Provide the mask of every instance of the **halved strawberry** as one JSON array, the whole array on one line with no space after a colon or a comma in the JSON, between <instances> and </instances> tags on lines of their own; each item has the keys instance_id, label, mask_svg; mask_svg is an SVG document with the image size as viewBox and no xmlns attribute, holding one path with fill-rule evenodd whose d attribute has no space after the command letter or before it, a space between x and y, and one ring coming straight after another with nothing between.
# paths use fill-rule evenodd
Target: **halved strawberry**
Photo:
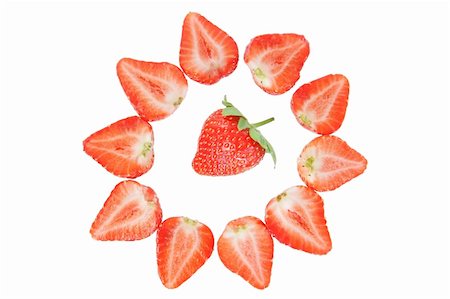
<instances>
[{"instance_id":1,"label":"halved strawberry","mask_svg":"<svg viewBox=\"0 0 450 299\"><path fill-rule=\"evenodd\" d=\"M148 62L136 60L129 58L122 58L117 65L117 74L121 84L132 105L138 114L146 121L154 121L164 119L173 113L180 105L186 96L188 84L183 72L175 65L165 62Z\"/></svg>"},{"instance_id":2,"label":"halved strawberry","mask_svg":"<svg viewBox=\"0 0 450 299\"><path fill-rule=\"evenodd\" d=\"M92 225L90 232L94 239L103 241L110 240L117 240L128 241L144 239L151 235L160 225L162 218L162 211L157 196L152 188L142 185L134 181L128 180L119 183L115 187L101 209Z\"/></svg>"},{"instance_id":3,"label":"halved strawberry","mask_svg":"<svg viewBox=\"0 0 450 299\"><path fill-rule=\"evenodd\" d=\"M214 238L210 229L205 225L195 220L190 219L186 217L173 217L167 219L162 223L160 228L157 233L157 255L158 273L163 284L168 288L176 288L193 275L206 261L211 256L214 245Z\"/></svg>"},{"instance_id":4,"label":"halved strawberry","mask_svg":"<svg viewBox=\"0 0 450 299\"><path fill-rule=\"evenodd\" d=\"M262 289L267 288L270 282L272 265L273 251L273 240L269 232L263 222L257 218L252 216L241 217L228 223L224 231L218 241L217 247L219 256L224 265L231 271L239 275L257 289Z\"/></svg>"},{"instance_id":5,"label":"halved strawberry","mask_svg":"<svg viewBox=\"0 0 450 299\"><path fill-rule=\"evenodd\" d=\"M266 226L276 239L292 248L315 254L325 254L331 250L332 245L329 233L326 224L326 220L324 216L323 200L313 189L303 186L296 186L288 189L270 200L266 207L265 218Z\"/></svg>"},{"instance_id":6,"label":"halved strawberry","mask_svg":"<svg viewBox=\"0 0 450 299\"><path fill-rule=\"evenodd\" d=\"M338 137L325 135L316 138L305 146L297 161L297 168L300 176L305 183L317 191L324 191L333 190L350 180L363 173L367 166L367 161L362 155L352 148L344 141Z\"/></svg>"},{"instance_id":7,"label":"halved strawberry","mask_svg":"<svg viewBox=\"0 0 450 299\"><path fill-rule=\"evenodd\" d=\"M344 119L348 102L349 88L349 83L347 79L344 75L337 74L333 75L328 75L301 86L293 95L291 102L291 108L297 120L302 126L311 131L324 135L331 134L340 128Z\"/></svg>"},{"instance_id":8,"label":"halved strawberry","mask_svg":"<svg viewBox=\"0 0 450 299\"><path fill-rule=\"evenodd\" d=\"M284 93L293 87L300 77L300 71L309 54L309 44L303 35L291 34L265 34L253 38L248 45L244 54L244 60L251 71L254 80L257 85L267 93L276 95Z\"/></svg>"},{"instance_id":9,"label":"halved strawberry","mask_svg":"<svg viewBox=\"0 0 450 299\"><path fill-rule=\"evenodd\" d=\"M250 124L240 111L230 103L225 98L223 102L225 108L217 110L208 117L204 124L199 138L197 151L192 163L193 169L199 174L203 175L218 176L233 175L241 173L250 169L257 165L262 159L266 153L270 153L275 164L276 160L275 152L271 145L264 137L257 128L274 120L274 117L254 124Z\"/></svg>"},{"instance_id":10,"label":"halved strawberry","mask_svg":"<svg viewBox=\"0 0 450 299\"><path fill-rule=\"evenodd\" d=\"M186 75L193 80L203 84L213 84L232 73L236 69L238 61L238 49L234 40L225 32L213 24L200 14L194 12L190 12L186 16L183 24L179 58L181 67Z\"/></svg>"},{"instance_id":11,"label":"halved strawberry","mask_svg":"<svg viewBox=\"0 0 450 299\"><path fill-rule=\"evenodd\" d=\"M83 142L84 151L100 164L108 171L117 176L128 178L135 178L147 172L153 166L154 154L153 145L154 141L153 132L151 125L137 116L133 116L118 121L94 133L87 138Z\"/></svg>"}]
</instances>

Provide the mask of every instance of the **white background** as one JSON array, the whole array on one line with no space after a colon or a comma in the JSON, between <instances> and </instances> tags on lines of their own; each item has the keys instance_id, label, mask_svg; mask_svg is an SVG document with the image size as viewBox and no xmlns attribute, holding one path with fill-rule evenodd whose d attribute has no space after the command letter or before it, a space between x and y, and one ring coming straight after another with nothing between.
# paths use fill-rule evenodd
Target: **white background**
<instances>
[{"instance_id":1,"label":"white background","mask_svg":"<svg viewBox=\"0 0 450 299\"><path fill-rule=\"evenodd\" d=\"M1 298L363 298L449 298L449 202L449 76L449 5L444 2L363 4L353 3L217 3L95 2L88 1L80 3L1 3L1 70L0 144ZM170 118L154 123L156 156L154 167L136 181L154 188L160 198L164 218L181 215L200 220L211 228L217 241L228 221L248 214L263 218L266 203L286 188L302 184L296 170L296 160L304 145L317 136L299 126L290 110L290 97L300 85L330 73L344 73L349 79L351 87L348 111L342 127L335 133L368 158L368 168L363 175L334 191L321 193L334 249L326 256L315 256L291 249L276 241L271 285L265 291L256 290L221 264L216 251L201 269L178 289L168 290L161 284L157 272L155 252L155 235L138 242L98 242L91 239L89 232L90 225L112 189L121 179L110 174L82 151L82 142L87 136L111 123L135 113L123 92L115 73L116 62L123 57L152 61L166 61L177 64L183 18L190 11L199 12L230 34L238 44L241 58L235 73L212 86L204 86L190 80L186 100ZM261 129L274 146L279 160L275 170L269 155L254 170L232 177L212 178L199 176L190 168L201 126L209 114L220 107L224 95L254 122L273 116L277 119ZM283 32L303 33L310 43L311 53L294 88L281 96L271 96L256 87L242 58L246 46L251 38L259 34Z\"/></svg>"}]
</instances>

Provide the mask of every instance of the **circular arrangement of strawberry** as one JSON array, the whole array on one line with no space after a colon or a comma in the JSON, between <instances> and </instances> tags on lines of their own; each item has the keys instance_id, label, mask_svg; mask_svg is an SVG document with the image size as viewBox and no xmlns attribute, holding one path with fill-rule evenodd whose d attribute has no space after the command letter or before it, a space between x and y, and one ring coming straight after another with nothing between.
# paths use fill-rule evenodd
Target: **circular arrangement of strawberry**
<instances>
[{"instance_id":1,"label":"circular arrangement of strawberry","mask_svg":"<svg viewBox=\"0 0 450 299\"><path fill-rule=\"evenodd\" d=\"M333 190L364 172L367 160L340 138L330 135L340 128L345 116L349 92L349 82L344 75L328 75L301 86L292 94L291 107L294 116L303 127L320 135L305 146L297 160L298 174L307 186L292 186L271 199L266 206L264 221L252 216L247 216L230 221L217 241L217 248L220 259L229 270L239 275L253 286L260 289L267 288L270 282L274 246L273 237L292 248L314 254L324 255L331 250L332 244L324 215L323 200L317 192ZM130 179L139 177L151 169L154 161L154 140L151 122L166 118L175 112L186 96L188 85L185 75L201 84L210 85L229 75L236 69L238 61L238 46L229 35L199 14L190 12L184 19L180 48L179 67L167 62L145 62L123 57L117 64L117 75L126 94L138 115L120 120L90 135L83 143L84 151L113 175ZM164 220L158 197L153 189L132 180L125 180L116 185L92 224L91 235L96 240L130 241L143 239L156 232L158 272L163 285L169 288L176 288L194 274L212 254L215 242L213 234L207 225L187 217L172 217ZM212 113L204 123L198 142L198 148L191 165L199 175L218 176L236 175L255 167L268 152L276 163L275 150L257 128L270 122L273 118L254 123L224 97L223 107ZM308 42L304 36L295 34L267 34L254 37L247 46L244 55L244 60L251 72L254 82L265 92L275 95L286 93L294 86L310 51Z\"/></svg>"}]
</instances>

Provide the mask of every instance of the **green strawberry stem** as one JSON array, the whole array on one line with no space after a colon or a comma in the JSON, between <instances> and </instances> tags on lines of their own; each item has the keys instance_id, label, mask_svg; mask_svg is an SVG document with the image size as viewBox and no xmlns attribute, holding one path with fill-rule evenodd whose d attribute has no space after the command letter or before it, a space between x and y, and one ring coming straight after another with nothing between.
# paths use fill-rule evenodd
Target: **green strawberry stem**
<instances>
[{"instance_id":1,"label":"green strawberry stem","mask_svg":"<svg viewBox=\"0 0 450 299\"><path fill-rule=\"evenodd\" d=\"M225 107L222 111L222 116L238 116L239 118L238 125L238 129L241 130L248 129L250 137L258 143L265 151L265 152L270 154L274 162L274 167L276 164L276 157L275 152L272 146L268 141L261 133L257 128L273 121L275 119L272 117L263 121L252 124L249 123L247 119L235 106L228 102L226 96L222 102Z\"/></svg>"},{"instance_id":2,"label":"green strawberry stem","mask_svg":"<svg viewBox=\"0 0 450 299\"><path fill-rule=\"evenodd\" d=\"M270 118L265 120L257 123L251 124L252 126L256 128L262 126L275 120L274 117L272 117Z\"/></svg>"}]
</instances>

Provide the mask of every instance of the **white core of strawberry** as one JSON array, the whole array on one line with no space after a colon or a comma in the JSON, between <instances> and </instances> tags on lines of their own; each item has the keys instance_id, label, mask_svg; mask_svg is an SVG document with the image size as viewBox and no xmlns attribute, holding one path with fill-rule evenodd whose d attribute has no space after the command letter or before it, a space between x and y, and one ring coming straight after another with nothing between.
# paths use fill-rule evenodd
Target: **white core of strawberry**
<instances>
[{"instance_id":1,"label":"white core of strawberry","mask_svg":"<svg viewBox=\"0 0 450 299\"><path fill-rule=\"evenodd\" d=\"M195 48L193 52L194 54L196 67L200 69L204 72L213 72L221 68L226 64L225 55L222 48L209 34L201 24L200 24L194 19L193 21L196 28L193 32L193 36ZM204 57L200 57L198 54L202 52L198 49L198 45L204 44L203 40L205 40L210 46L214 47L214 52L218 54L216 57L208 56L208 60L204 59ZM197 32L200 32L200 35L197 35Z\"/></svg>"}]
</instances>

